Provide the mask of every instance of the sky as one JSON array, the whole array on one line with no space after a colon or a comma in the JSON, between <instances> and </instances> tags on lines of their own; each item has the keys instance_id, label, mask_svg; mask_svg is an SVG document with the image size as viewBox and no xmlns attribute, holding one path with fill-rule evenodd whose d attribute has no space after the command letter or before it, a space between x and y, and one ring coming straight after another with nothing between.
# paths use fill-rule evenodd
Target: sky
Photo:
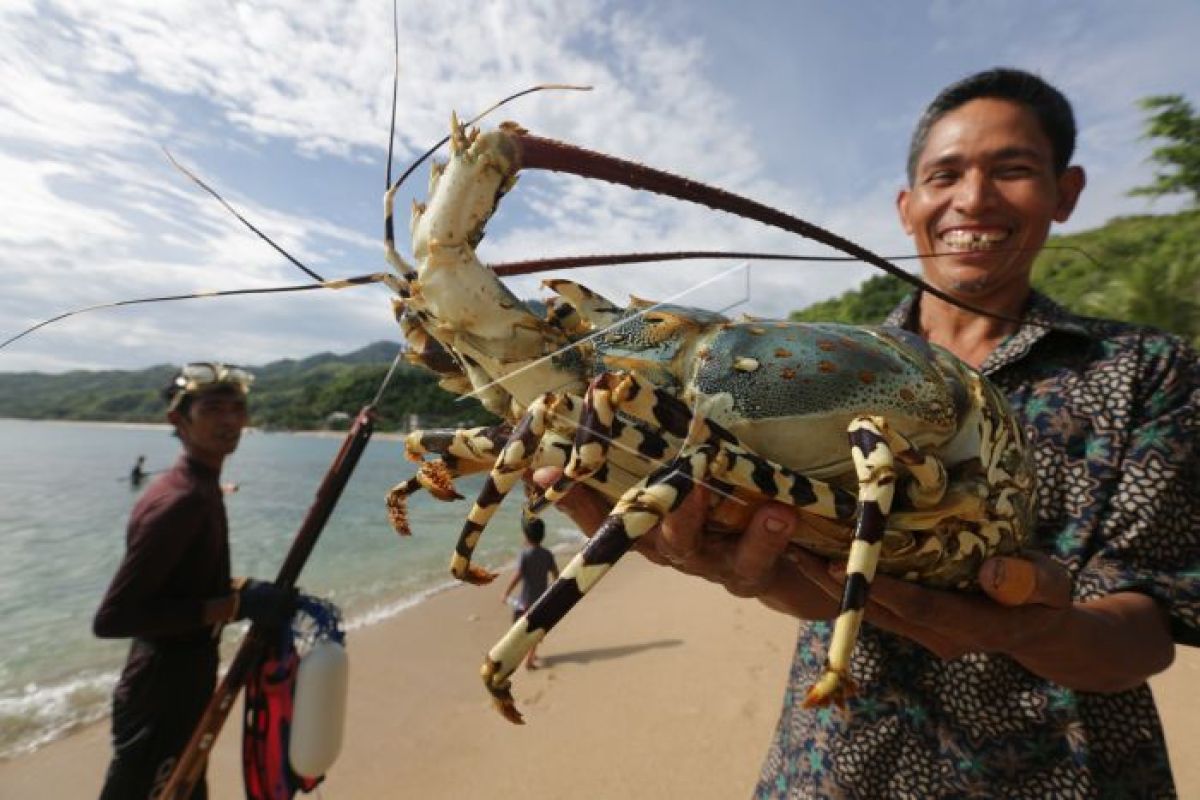
<instances>
[{"instance_id":1,"label":"sky","mask_svg":"<svg viewBox=\"0 0 1200 800\"><path fill-rule=\"evenodd\" d=\"M1200 4L1187 0L1132 4L1124 0L863 2L669 0L665 2L400 0L396 159L403 166L446 134L452 110L467 118L512 92L546 82L589 84L591 92L544 92L515 101L482 123L515 120L532 132L673 171L772 204L882 254L911 253L894 211L911 127L923 107L946 83L999 64L1034 70L1061 88L1074 103L1081 132L1076 161L1088 169L1089 185L1065 232L1090 229L1117 215L1173 212L1184 199L1129 197L1127 191L1153 178L1139 98L1177 92L1200 104ZM5 0L0 11L0 340L66 310L107 302L187 292L300 284L310 280L168 164L164 147L297 259L328 279L386 270L382 254L382 204L393 76L391 0L243 1ZM125 369L209 359L252 365L328 351L342 353L399 335L384 286L341 291L194 300L98 311L63 320L0 350L0 372ZM823 246L718 212L573 177L528 173L500 206L478 251L483 262L633 250L716 249L833 254ZM567 275L624 305L629 295L774 318L854 287L874 271L860 264L768 264L735 262L624 265ZM407 208L427 190L420 172L397 195L399 249L407 255ZM519 297L544 297L539 276L507 281Z\"/></svg>"}]
</instances>

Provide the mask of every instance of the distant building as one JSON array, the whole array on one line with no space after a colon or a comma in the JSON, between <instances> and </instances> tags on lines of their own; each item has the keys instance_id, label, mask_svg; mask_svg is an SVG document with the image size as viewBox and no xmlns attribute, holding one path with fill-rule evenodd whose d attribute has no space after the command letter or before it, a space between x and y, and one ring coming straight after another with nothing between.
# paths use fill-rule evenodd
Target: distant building
<instances>
[{"instance_id":1,"label":"distant building","mask_svg":"<svg viewBox=\"0 0 1200 800\"><path fill-rule=\"evenodd\" d=\"M343 429L348 427L352 417L347 413L339 411L335 411L326 416L324 422L325 429Z\"/></svg>"}]
</instances>

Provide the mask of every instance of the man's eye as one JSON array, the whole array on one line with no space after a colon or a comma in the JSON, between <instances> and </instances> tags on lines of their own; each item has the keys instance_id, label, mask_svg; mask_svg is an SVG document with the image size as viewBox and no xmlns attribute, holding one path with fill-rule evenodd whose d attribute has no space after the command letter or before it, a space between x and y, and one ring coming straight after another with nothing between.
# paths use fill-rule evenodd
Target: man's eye
<instances>
[{"instance_id":1,"label":"man's eye","mask_svg":"<svg viewBox=\"0 0 1200 800\"><path fill-rule=\"evenodd\" d=\"M1020 164L1008 165L1002 167L997 170L997 176L1003 178L1016 179L1028 177L1035 174L1035 170L1028 165Z\"/></svg>"},{"instance_id":2,"label":"man's eye","mask_svg":"<svg viewBox=\"0 0 1200 800\"><path fill-rule=\"evenodd\" d=\"M935 185L946 185L953 182L957 176L955 172L950 170L938 170L927 174L924 182Z\"/></svg>"}]
</instances>

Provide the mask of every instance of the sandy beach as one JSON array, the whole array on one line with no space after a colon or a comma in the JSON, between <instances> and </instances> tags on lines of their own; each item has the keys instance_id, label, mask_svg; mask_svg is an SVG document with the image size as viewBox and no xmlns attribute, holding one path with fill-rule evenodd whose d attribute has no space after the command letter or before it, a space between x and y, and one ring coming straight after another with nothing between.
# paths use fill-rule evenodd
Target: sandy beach
<instances>
[{"instance_id":1,"label":"sandy beach","mask_svg":"<svg viewBox=\"0 0 1200 800\"><path fill-rule=\"evenodd\" d=\"M755 604L735 599L720 589L629 557L555 631L540 651L547 668L517 673L515 692L528 724L515 728L493 712L477 678L481 656L508 625L509 609L500 602L503 580L483 589L460 587L443 593L386 622L350 633L351 684L344 751L321 790L323 798L624 798L684 797L700 800L748 797L774 725L794 638L794 623ZM32 754L0 763L0 798L94 798L108 759L107 723L99 723ZM1200 678L1200 650L1180 648L1175 666L1152 682L1164 719L1180 797L1200 799L1200 766L1195 757L1200 739L1200 700L1194 690ZM220 738L209 776L212 797L243 797L239 763L240 731L230 723Z\"/></svg>"}]
</instances>

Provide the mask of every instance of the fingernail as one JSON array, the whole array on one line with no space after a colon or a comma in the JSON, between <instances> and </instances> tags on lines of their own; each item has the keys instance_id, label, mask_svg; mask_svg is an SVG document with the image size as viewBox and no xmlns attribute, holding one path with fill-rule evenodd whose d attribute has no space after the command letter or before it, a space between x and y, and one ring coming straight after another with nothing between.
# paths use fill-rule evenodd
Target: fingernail
<instances>
[{"instance_id":1,"label":"fingernail","mask_svg":"<svg viewBox=\"0 0 1200 800\"><path fill-rule=\"evenodd\" d=\"M786 532L789 528L787 521L774 516L767 516L763 522L764 527L769 533L778 534Z\"/></svg>"}]
</instances>

